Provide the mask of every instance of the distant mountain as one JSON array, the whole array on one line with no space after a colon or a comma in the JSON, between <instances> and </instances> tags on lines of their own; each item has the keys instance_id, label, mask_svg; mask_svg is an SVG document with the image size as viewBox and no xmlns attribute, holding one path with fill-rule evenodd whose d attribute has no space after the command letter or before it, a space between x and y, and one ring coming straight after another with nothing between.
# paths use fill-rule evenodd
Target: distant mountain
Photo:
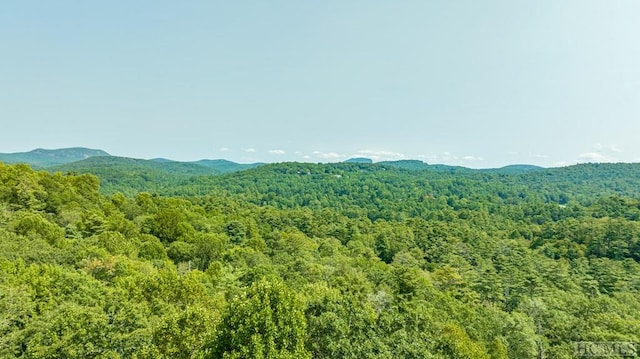
<instances>
[{"instance_id":1,"label":"distant mountain","mask_svg":"<svg viewBox=\"0 0 640 359\"><path fill-rule=\"evenodd\" d=\"M507 174L519 174L534 171L542 170L545 168L533 165L521 164L508 165L500 168L480 169L473 169L465 167L440 164L430 164L417 160L399 160L397 161L384 161L376 163L383 165L410 170L422 170L438 172L465 173L472 172Z\"/></svg>"},{"instance_id":2,"label":"distant mountain","mask_svg":"<svg viewBox=\"0 0 640 359\"><path fill-rule=\"evenodd\" d=\"M266 163L260 163L242 164L227 160L221 159L212 160L208 159L203 159L198 161L182 162L172 160L163 158L156 158L150 160L152 161L162 163L183 163L194 164L213 169L221 173L229 173L236 172L257 167L264 165Z\"/></svg>"},{"instance_id":3,"label":"distant mountain","mask_svg":"<svg viewBox=\"0 0 640 359\"><path fill-rule=\"evenodd\" d=\"M351 158L344 161L344 163L366 163L370 164L374 162L371 159L362 157L358 157L356 158Z\"/></svg>"},{"instance_id":4,"label":"distant mountain","mask_svg":"<svg viewBox=\"0 0 640 359\"><path fill-rule=\"evenodd\" d=\"M438 164L433 165L417 160L388 161L373 163L360 162L323 164L309 163L240 164L225 160L202 160L194 162L181 162L159 158L148 160L111 156L104 151L83 149L66 149L62 150L35 150L27 153L8 155L12 162L34 163L34 159L41 159L37 164L51 172L90 173L100 177L102 193L120 192L130 195L143 191L167 195L199 195L220 191L232 193L241 189L253 188L256 192L256 203L270 203L274 196L290 191L305 191L313 187L320 191L328 185L335 194L353 193L358 188L371 187L366 183L371 175L388 183L405 183L408 189L416 187L410 181L423 181L427 177L437 181L449 181L454 178L464 184L470 181L476 183L494 182L498 185L516 183L521 187L509 187L511 195L520 196L528 190L544 190L545 186L570 183L569 187L558 187L558 191L551 200L560 203L566 202L568 198L581 198L585 196L584 188L609 194L636 195L640 176L640 164L586 164L557 168L545 168L524 164L518 164L492 169L476 169ZM79 161L46 167L42 164L58 161L62 158L68 161L75 156L86 156L105 153L107 156L93 156ZM306 204L323 202L314 202L307 198Z\"/></svg>"},{"instance_id":5,"label":"distant mountain","mask_svg":"<svg viewBox=\"0 0 640 359\"><path fill-rule=\"evenodd\" d=\"M205 159L189 163L191 163L214 169L222 173L229 173L241 171L257 167L264 165L264 163L241 164L223 159L211 160Z\"/></svg>"},{"instance_id":6,"label":"distant mountain","mask_svg":"<svg viewBox=\"0 0 640 359\"><path fill-rule=\"evenodd\" d=\"M96 174L103 180L103 184L128 183L133 187L142 188L144 183L155 183L164 185L196 176L217 175L243 171L266 165L263 163L242 164L222 159L211 160L207 159L190 162L183 162L162 158L147 160L113 156L102 150L76 147L50 150L44 149L37 149L28 152L0 154L0 162L11 163L26 163L35 168L44 169L51 171L60 171ZM347 165L372 166L382 169L391 167L406 170L451 173L489 173L515 175L542 171L543 167L525 164L515 164L499 168L487 169L472 169L464 167L439 164L429 164L419 160L382 161L374 164L371 159L362 157L355 157L342 162ZM373 167L359 168L359 170L372 170Z\"/></svg>"},{"instance_id":7,"label":"distant mountain","mask_svg":"<svg viewBox=\"0 0 640 359\"><path fill-rule=\"evenodd\" d=\"M178 162L176 161L164 158L154 158L149 161L151 161L164 163L171 162Z\"/></svg>"},{"instance_id":8,"label":"distant mountain","mask_svg":"<svg viewBox=\"0 0 640 359\"><path fill-rule=\"evenodd\" d=\"M36 149L28 152L10 153L6 153L0 154L0 162L9 163L25 163L37 168L41 168L71 163L93 157L102 156L111 156L106 152L101 150L78 147L73 148L55 149L51 150L45 149Z\"/></svg>"},{"instance_id":9,"label":"distant mountain","mask_svg":"<svg viewBox=\"0 0 640 359\"><path fill-rule=\"evenodd\" d=\"M492 172L506 174L516 174L534 171L544 170L546 168L538 166L525 164L513 164L515 165L510 165L499 168L493 169L484 169L480 171L487 172Z\"/></svg>"},{"instance_id":10,"label":"distant mountain","mask_svg":"<svg viewBox=\"0 0 640 359\"><path fill-rule=\"evenodd\" d=\"M396 161L385 161L377 162L377 164L410 170L427 170L439 172L468 172L473 170L468 168L459 166L453 166L440 164L436 164L432 165L419 160L400 160Z\"/></svg>"},{"instance_id":11,"label":"distant mountain","mask_svg":"<svg viewBox=\"0 0 640 359\"><path fill-rule=\"evenodd\" d=\"M0 153L0 161L9 164L24 163L40 169L55 167L51 170L86 172L103 171L95 166L107 166L112 169L116 167L129 167L128 170L154 169L181 175L205 175L236 172L264 165L264 163L243 164L221 159L212 160L206 159L190 162L182 162L164 158L157 158L146 160L113 156L102 150L75 147L49 150L45 149L36 149L28 152L12 153ZM104 157L98 160L84 162L87 158ZM65 166L79 161L83 162L69 166Z\"/></svg>"},{"instance_id":12,"label":"distant mountain","mask_svg":"<svg viewBox=\"0 0 640 359\"><path fill-rule=\"evenodd\" d=\"M415 170L416 169L426 169L430 167L427 163L419 160L399 160L397 161L382 161L377 163L380 164L399 168Z\"/></svg>"}]
</instances>

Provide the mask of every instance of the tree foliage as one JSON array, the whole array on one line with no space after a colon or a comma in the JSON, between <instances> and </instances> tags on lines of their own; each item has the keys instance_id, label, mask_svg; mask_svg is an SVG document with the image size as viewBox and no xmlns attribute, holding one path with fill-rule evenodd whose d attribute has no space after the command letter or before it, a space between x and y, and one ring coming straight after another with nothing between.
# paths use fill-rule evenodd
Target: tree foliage
<instances>
[{"instance_id":1,"label":"tree foliage","mask_svg":"<svg viewBox=\"0 0 640 359\"><path fill-rule=\"evenodd\" d=\"M640 341L640 172L637 165L583 165L560 169L499 172L427 167L411 163L402 166L356 163L324 165L285 163L217 177L148 178L143 182L112 182L102 194L97 176L36 172L25 165L0 165L0 358L557 358L572 357L574 341Z\"/></svg>"}]
</instances>

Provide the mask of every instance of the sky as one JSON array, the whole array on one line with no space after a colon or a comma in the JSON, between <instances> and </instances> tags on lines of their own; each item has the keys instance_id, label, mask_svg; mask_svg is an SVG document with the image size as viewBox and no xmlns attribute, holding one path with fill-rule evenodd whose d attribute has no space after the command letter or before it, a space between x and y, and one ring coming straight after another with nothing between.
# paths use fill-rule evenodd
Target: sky
<instances>
[{"instance_id":1,"label":"sky","mask_svg":"<svg viewBox=\"0 0 640 359\"><path fill-rule=\"evenodd\" d=\"M326 1L121 1L57 1L3 0L0 9L0 152L20 152L40 148L86 147L103 149L113 155L141 158L163 157L182 161L223 158L240 162L278 162L285 161L336 162L352 157L367 157L376 160L412 159L478 168L496 167L518 163L557 166L586 162L640 162L640 0L556 0Z\"/></svg>"}]
</instances>

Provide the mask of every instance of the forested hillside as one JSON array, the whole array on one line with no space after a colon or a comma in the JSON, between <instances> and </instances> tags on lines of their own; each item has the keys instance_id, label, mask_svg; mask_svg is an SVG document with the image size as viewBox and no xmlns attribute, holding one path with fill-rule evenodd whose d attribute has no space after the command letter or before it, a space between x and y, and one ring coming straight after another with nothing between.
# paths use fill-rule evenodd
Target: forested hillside
<instances>
[{"instance_id":1,"label":"forested hillside","mask_svg":"<svg viewBox=\"0 0 640 359\"><path fill-rule=\"evenodd\" d=\"M218 176L166 176L157 171L137 182L137 168L125 166L119 183L108 170L97 174L110 185L100 190L100 179L93 175L38 172L25 165L0 165L0 358L573 358L574 341L640 342L640 165L631 164L590 164L557 169L513 168L503 171L433 170L388 164L348 163L327 165L286 162Z\"/></svg>"}]
</instances>

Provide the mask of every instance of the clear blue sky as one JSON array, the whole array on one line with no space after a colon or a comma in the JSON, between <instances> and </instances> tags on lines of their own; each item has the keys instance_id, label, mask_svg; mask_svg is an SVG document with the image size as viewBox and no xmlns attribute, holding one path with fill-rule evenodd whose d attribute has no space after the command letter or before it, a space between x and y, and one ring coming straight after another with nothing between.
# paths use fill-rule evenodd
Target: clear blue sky
<instances>
[{"instance_id":1,"label":"clear blue sky","mask_svg":"<svg viewBox=\"0 0 640 359\"><path fill-rule=\"evenodd\" d=\"M79 146L103 149L115 155L144 158L165 157L180 160L224 158L242 162L294 160L320 162L341 160L358 155L380 160L408 158L473 167L494 167L516 162L550 166L592 161L640 161L640 6L639 0L372 1L64 1L5 0L0 7L0 152Z\"/></svg>"}]
</instances>

